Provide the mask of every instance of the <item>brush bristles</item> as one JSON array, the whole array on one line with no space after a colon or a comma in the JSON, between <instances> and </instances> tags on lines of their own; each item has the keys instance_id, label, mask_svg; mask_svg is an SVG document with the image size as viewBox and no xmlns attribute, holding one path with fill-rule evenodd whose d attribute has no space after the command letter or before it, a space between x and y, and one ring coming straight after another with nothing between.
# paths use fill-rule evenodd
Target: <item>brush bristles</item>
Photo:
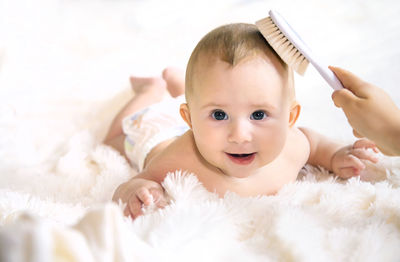
<instances>
[{"instance_id":1,"label":"brush bristles","mask_svg":"<svg viewBox=\"0 0 400 262\"><path fill-rule=\"evenodd\" d=\"M268 17L263 19L256 22L256 24L261 33L271 46L286 64L298 73L298 74L303 75L305 72L309 63L309 62L298 50L286 37L275 24L271 18L272 17Z\"/></svg>"}]
</instances>

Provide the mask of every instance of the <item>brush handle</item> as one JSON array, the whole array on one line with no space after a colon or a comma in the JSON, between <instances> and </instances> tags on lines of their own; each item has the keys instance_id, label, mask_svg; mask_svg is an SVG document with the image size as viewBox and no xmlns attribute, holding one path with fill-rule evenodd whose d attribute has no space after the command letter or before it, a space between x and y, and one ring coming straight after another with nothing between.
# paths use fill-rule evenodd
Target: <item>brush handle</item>
<instances>
[{"instance_id":1,"label":"brush handle","mask_svg":"<svg viewBox=\"0 0 400 262\"><path fill-rule=\"evenodd\" d=\"M332 71L326 66L322 63L321 62L317 62L314 60L312 55L309 55L309 61L316 69L329 85L335 90L339 90L344 88L341 82L340 81Z\"/></svg>"}]
</instances>

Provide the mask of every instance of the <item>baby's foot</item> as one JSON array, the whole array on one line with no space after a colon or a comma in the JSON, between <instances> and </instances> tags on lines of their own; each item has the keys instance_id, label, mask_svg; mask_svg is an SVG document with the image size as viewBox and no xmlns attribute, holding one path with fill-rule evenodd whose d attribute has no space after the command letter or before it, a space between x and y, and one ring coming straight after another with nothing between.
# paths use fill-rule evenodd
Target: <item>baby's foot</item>
<instances>
[{"instance_id":1,"label":"baby's foot","mask_svg":"<svg viewBox=\"0 0 400 262\"><path fill-rule=\"evenodd\" d=\"M180 95L184 94L185 86L185 79L184 72L181 70L177 68L172 67L168 67L163 70L162 75L163 79L165 80L167 84L167 88L172 97L176 97Z\"/></svg>"},{"instance_id":2,"label":"baby's foot","mask_svg":"<svg viewBox=\"0 0 400 262\"><path fill-rule=\"evenodd\" d=\"M153 98L154 98L155 101L161 101L162 98L167 94L167 90L166 88L167 84L165 80L160 77L139 77L131 76L130 79L131 86L136 95L148 95Z\"/></svg>"}]
</instances>

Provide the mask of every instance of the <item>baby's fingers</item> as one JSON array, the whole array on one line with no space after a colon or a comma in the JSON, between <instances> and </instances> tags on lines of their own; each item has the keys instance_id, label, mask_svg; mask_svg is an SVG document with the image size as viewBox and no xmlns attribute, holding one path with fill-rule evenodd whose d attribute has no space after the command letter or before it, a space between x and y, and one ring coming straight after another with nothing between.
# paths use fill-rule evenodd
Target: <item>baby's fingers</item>
<instances>
[{"instance_id":1,"label":"baby's fingers","mask_svg":"<svg viewBox=\"0 0 400 262\"><path fill-rule=\"evenodd\" d=\"M340 169L347 168L353 168L357 170L361 170L365 168L365 165L359 158L352 154L349 154L345 156L342 162Z\"/></svg>"},{"instance_id":2,"label":"baby's fingers","mask_svg":"<svg viewBox=\"0 0 400 262\"><path fill-rule=\"evenodd\" d=\"M344 167L346 168L341 168L339 172L338 176L345 179L352 178L350 177L356 176L360 174L361 170L353 167Z\"/></svg>"},{"instance_id":3,"label":"baby's fingers","mask_svg":"<svg viewBox=\"0 0 400 262\"><path fill-rule=\"evenodd\" d=\"M335 171L334 169L335 174L342 178L349 178L353 176L359 175L359 174L365 167L364 163L359 159L355 156L350 154L346 154L340 161L341 162L337 162L337 166Z\"/></svg>"},{"instance_id":4,"label":"baby's fingers","mask_svg":"<svg viewBox=\"0 0 400 262\"><path fill-rule=\"evenodd\" d=\"M155 203L157 207L162 208L166 206L167 204L167 202L164 195L164 191L161 189L152 188L151 190L150 188L150 194L152 195L154 202Z\"/></svg>"},{"instance_id":5,"label":"baby's fingers","mask_svg":"<svg viewBox=\"0 0 400 262\"><path fill-rule=\"evenodd\" d=\"M351 153L359 159L366 160L372 161L370 162L376 163L378 162L378 158L375 153L365 149L359 148L361 149L353 149Z\"/></svg>"},{"instance_id":6,"label":"baby's fingers","mask_svg":"<svg viewBox=\"0 0 400 262\"><path fill-rule=\"evenodd\" d=\"M153 196L150 192L146 187L141 187L137 192L136 194L137 196L140 200L145 206L148 206L152 204L154 200Z\"/></svg>"},{"instance_id":7,"label":"baby's fingers","mask_svg":"<svg viewBox=\"0 0 400 262\"><path fill-rule=\"evenodd\" d=\"M127 216L131 216L133 220L134 219L143 214L142 206L142 202L134 195L128 200L127 205L124 211L124 215Z\"/></svg>"},{"instance_id":8,"label":"baby's fingers","mask_svg":"<svg viewBox=\"0 0 400 262\"><path fill-rule=\"evenodd\" d=\"M356 141L353 145L353 149L362 148L370 148L376 153L380 152L379 151L378 148L377 148L375 143L370 140L363 138L365 139L360 139Z\"/></svg>"}]
</instances>

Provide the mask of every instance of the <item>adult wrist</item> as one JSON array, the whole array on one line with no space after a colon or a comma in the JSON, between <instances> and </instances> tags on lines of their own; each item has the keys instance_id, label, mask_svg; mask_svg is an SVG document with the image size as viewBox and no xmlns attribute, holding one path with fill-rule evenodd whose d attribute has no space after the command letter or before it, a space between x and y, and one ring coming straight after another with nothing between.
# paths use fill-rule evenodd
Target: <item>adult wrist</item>
<instances>
[{"instance_id":1,"label":"adult wrist","mask_svg":"<svg viewBox=\"0 0 400 262\"><path fill-rule=\"evenodd\" d=\"M389 134L384 134L384 136L389 136L387 137L386 138L388 143L386 144L390 147L391 151L391 155L396 156L400 156L400 109L391 117L393 117L391 122L392 124L389 128L390 132L387 133Z\"/></svg>"},{"instance_id":2,"label":"adult wrist","mask_svg":"<svg viewBox=\"0 0 400 262\"><path fill-rule=\"evenodd\" d=\"M398 110L397 116L397 120L395 125L393 129L394 130L393 137L393 141L395 146L394 147L394 151L395 155L400 156L400 110Z\"/></svg>"}]
</instances>

